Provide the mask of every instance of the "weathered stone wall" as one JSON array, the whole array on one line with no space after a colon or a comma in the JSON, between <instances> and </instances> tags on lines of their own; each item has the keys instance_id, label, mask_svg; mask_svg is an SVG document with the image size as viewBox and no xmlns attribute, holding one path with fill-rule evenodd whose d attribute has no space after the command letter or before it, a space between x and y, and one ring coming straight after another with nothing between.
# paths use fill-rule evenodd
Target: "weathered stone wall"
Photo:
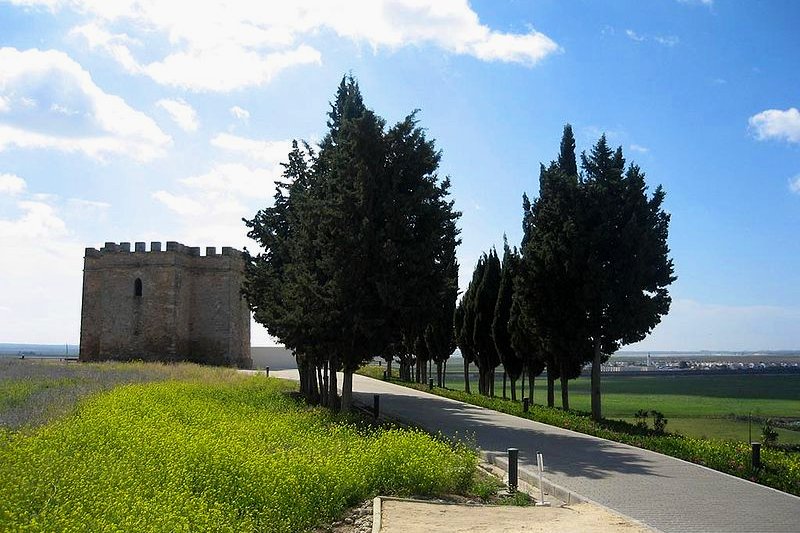
<instances>
[{"instance_id":1,"label":"weathered stone wall","mask_svg":"<svg viewBox=\"0 0 800 533\"><path fill-rule=\"evenodd\" d=\"M201 256L199 248L187 247L176 242L168 242L164 251L159 243L152 243L150 252L145 250L145 243L137 243L133 252L129 243L107 243L102 249L87 248L85 256L80 359L90 361L111 359L126 360L190 361L207 364L250 367L250 314L245 301L240 294L244 265L241 252L225 247L219 255L214 248L206 248L206 256ZM136 279L141 280L141 295L136 294Z\"/></svg>"}]
</instances>

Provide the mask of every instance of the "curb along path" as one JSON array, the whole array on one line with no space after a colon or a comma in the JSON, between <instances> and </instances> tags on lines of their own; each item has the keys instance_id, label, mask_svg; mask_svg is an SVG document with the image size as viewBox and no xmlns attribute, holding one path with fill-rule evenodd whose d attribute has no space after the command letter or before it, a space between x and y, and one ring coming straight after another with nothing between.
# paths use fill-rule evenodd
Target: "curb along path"
<instances>
[{"instance_id":1,"label":"curb along path","mask_svg":"<svg viewBox=\"0 0 800 533\"><path fill-rule=\"evenodd\" d=\"M381 414L422 427L429 431L471 440L489 456L502 456L510 446L520 449L520 475L537 476L535 453L543 452L547 478L550 483L575 494L578 499L588 499L664 532L756 532L795 533L800 531L800 498L703 467L646 450L512 416L355 374L353 381L354 399L371 407L373 394L380 394ZM297 380L297 371L274 371L271 376Z\"/></svg>"}]
</instances>

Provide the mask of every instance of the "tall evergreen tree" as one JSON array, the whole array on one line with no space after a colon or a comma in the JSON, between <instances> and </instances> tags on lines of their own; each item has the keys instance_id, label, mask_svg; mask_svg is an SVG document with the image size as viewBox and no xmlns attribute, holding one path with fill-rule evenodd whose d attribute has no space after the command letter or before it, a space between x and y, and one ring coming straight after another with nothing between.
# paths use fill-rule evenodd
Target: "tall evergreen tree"
<instances>
[{"instance_id":1,"label":"tall evergreen tree","mask_svg":"<svg viewBox=\"0 0 800 533\"><path fill-rule=\"evenodd\" d=\"M479 393L489 396L494 395L494 380L496 367L501 363L492 334L492 325L495 309L500 288L501 268L500 261L495 250L491 249L489 253L484 255L485 268L480 282L474 294L474 307L475 311L473 336L475 351L476 364L479 369Z\"/></svg>"},{"instance_id":2,"label":"tall evergreen tree","mask_svg":"<svg viewBox=\"0 0 800 533\"><path fill-rule=\"evenodd\" d=\"M508 324L510 344L516 355L517 359L523 362L522 383L522 396L525 397L525 377L527 373L529 384L529 397L533 404L534 398L534 381L544 370L546 366L546 355L543 349L541 340L532 324L528 323L521 307L522 293L515 288L513 292ZM519 283L515 279L515 286Z\"/></svg>"},{"instance_id":3,"label":"tall evergreen tree","mask_svg":"<svg viewBox=\"0 0 800 533\"><path fill-rule=\"evenodd\" d=\"M317 367L309 371L331 406L338 404L336 370L343 370L342 408L347 409L352 398L352 372L373 355L393 355L406 339L423 339L427 327L443 312L446 297L454 298L453 263L458 242L456 222L460 215L449 198L449 179L440 180L436 173L441 155L416 122L414 113L387 131L383 120L365 106L356 80L346 76L341 82L328 116L328 131L317 152L288 189L280 185L274 208L260 211L248 226L265 251L251 260L246 287L257 303L256 318L281 340ZM289 165L303 166L293 150Z\"/></svg>"},{"instance_id":4,"label":"tall evergreen tree","mask_svg":"<svg viewBox=\"0 0 800 533\"><path fill-rule=\"evenodd\" d=\"M591 401L593 418L601 419L600 365L605 359L622 345L642 340L669 310L671 301L667 288L676 278L667 242L670 215L663 210L664 190L659 186L649 198L644 176L639 167L633 164L626 169L621 147L612 152L603 135L587 156L584 152L581 158L585 177L581 224L584 235L584 276L583 289L588 338L592 349L592 372Z\"/></svg>"},{"instance_id":5,"label":"tall evergreen tree","mask_svg":"<svg viewBox=\"0 0 800 533\"><path fill-rule=\"evenodd\" d=\"M569 380L578 376L587 355L583 341L586 337L581 284L584 278L579 260L582 256L582 238L579 225L581 205L581 183L575 166L574 141L571 126L564 128L558 160L540 168L539 196L532 204L524 197L522 266L520 270L521 309L528 323L532 324L538 334L542 348L546 355L548 378L548 406L554 403L554 379L561 378L562 407L569 409Z\"/></svg>"},{"instance_id":6,"label":"tall evergreen tree","mask_svg":"<svg viewBox=\"0 0 800 533\"><path fill-rule=\"evenodd\" d=\"M454 324L454 339L461 354L463 366L464 389L467 394L471 393L469 374L469 365L473 362L474 358L471 336L467 331L472 329L467 327L466 310L467 303L471 297L468 289L462 296L455 309L453 320Z\"/></svg>"},{"instance_id":7,"label":"tall evergreen tree","mask_svg":"<svg viewBox=\"0 0 800 533\"><path fill-rule=\"evenodd\" d=\"M462 354L464 369L465 391L470 393L469 365L473 363L478 365L478 348L475 340L477 294L486 269L487 258L484 253L478 260L474 268L472 278L457 307L455 317L456 342ZM479 392L482 392L479 384Z\"/></svg>"},{"instance_id":8,"label":"tall evergreen tree","mask_svg":"<svg viewBox=\"0 0 800 533\"><path fill-rule=\"evenodd\" d=\"M497 299L492 327L493 340L502 365L511 382L511 400L516 402L516 384L523 371L523 360L514 349L511 343L511 332L509 324L514 290L514 279L519 271L517 266L519 259L516 249L512 250L504 237L504 251L501 269L500 287Z\"/></svg>"}]
</instances>

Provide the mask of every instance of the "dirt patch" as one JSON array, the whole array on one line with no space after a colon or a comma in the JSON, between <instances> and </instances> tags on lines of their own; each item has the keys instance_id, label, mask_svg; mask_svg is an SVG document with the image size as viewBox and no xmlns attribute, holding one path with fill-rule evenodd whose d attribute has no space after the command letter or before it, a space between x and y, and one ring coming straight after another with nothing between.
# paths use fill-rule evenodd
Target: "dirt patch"
<instances>
[{"instance_id":1,"label":"dirt patch","mask_svg":"<svg viewBox=\"0 0 800 533\"><path fill-rule=\"evenodd\" d=\"M533 507L465 505L442 504L412 501L383 500L382 505L382 522L381 533L467 533L558 532L608 533L644 533L653 531L595 505L585 503L551 507Z\"/></svg>"}]
</instances>

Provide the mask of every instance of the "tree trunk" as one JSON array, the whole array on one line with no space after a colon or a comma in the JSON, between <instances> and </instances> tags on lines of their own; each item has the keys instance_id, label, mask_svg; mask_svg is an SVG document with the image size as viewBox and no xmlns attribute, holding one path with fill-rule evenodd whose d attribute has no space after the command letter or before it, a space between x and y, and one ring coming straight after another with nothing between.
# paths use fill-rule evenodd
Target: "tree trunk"
<instances>
[{"instance_id":1,"label":"tree trunk","mask_svg":"<svg viewBox=\"0 0 800 533\"><path fill-rule=\"evenodd\" d=\"M510 380L510 386L511 398L512 402L516 402L517 397L516 394L516 382L517 380L512 377Z\"/></svg>"},{"instance_id":2,"label":"tree trunk","mask_svg":"<svg viewBox=\"0 0 800 533\"><path fill-rule=\"evenodd\" d=\"M388 379L391 379L392 375L392 361L393 357L389 356L387 360L387 368L386 370Z\"/></svg>"},{"instance_id":3,"label":"tree trunk","mask_svg":"<svg viewBox=\"0 0 800 533\"><path fill-rule=\"evenodd\" d=\"M555 380L554 373L551 368L548 368L547 373L547 403L548 407L554 407L554 384Z\"/></svg>"},{"instance_id":4,"label":"tree trunk","mask_svg":"<svg viewBox=\"0 0 800 533\"><path fill-rule=\"evenodd\" d=\"M328 407L330 406L329 381L329 364L326 360L323 364L323 381L322 404L323 406Z\"/></svg>"},{"instance_id":5,"label":"tree trunk","mask_svg":"<svg viewBox=\"0 0 800 533\"><path fill-rule=\"evenodd\" d=\"M345 368L344 370L343 385L341 403L341 410L344 412L348 412L351 410L352 402L352 390L353 372Z\"/></svg>"},{"instance_id":6,"label":"tree trunk","mask_svg":"<svg viewBox=\"0 0 800 533\"><path fill-rule=\"evenodd\" d=\"M316 373L318 396L318 401L324 404L324 385L322 371L322 367L318 365L316 368Z\"/></svg>"},{"instance_id":7,"label":"tree trunk","mask_svg":"<svg viewBox=\"0 0 800 533\"><path fill-rule=\"evenodd\" d=\"M489 373L489 396L494 398L495 394L495 370L496 369L492 368Z\"/></svg>"},{"instance_id":8,"label":"tree trunk","mask_svg":"<svg viewBox=\"0 0 800 533\"><path fill-rule=\"evenodd\" d=\"M446 387L447 365L447 359L445 359L443 363L443 371L442 382L441 387L444 388Z\"/></svg>"},{"instance_id":9,"label":"tree trunk","mask_svg":"<svg viewBox=\"0 0 800 533\"><path fill-rule=\"evenodd\" d=\"M504 400L507 399L506 388L507 377L507 373L504 368L503 375L503 386L502 391Z\"/></svg>"},{"instance_id":10,"label":"tree trunk","mask_svg":"<svg viewBox=\"0 0 800 533\"><path fill-rule=\"evenodd\" d=\"M530 373L529 375L529 388L530 390L529 395L530 401L530 405L534 405L534 385L535 379Z\"/></svg>"},{"instance_id":11,"label":"tree trunk","mask_svg":"<svg viewBox=\"0 0 800 533\"><path fill-rule=\"evenodd\" d=\"M332 410L337 411L340 409L340 400L338 392L337 363L335 359L332 358L329 371L329 406Z\"/></svg>"},{"instance_id":12,"label":"tree trunk","mask_svg":"<svg viewBox=\"0 0 800 533\"><path fill-rule=\"evenodd\" d=\"M561 393L562 409L569 411L569 388L567 376L567 363L565 359L562 359L560 366L561 366L560 371Z\"/></svg>"},{"instance_id":13,"label":"tree trunk","mask_svg":"<svg viewBox=\"0 0 800 533\"><path fill-rule=\"evenodd\" d=\"M526 374L524 366L523 369L521 376L521 398L525 399L525 376Z\"/></svg>"},{"instance_id":14,"label":"tree trunk","mask_svg":"<svg viewBox=\"0 0 800 533\"><path fill-rule=\"evenodd\" d=\"M443 387L443 362L439 361L436 362L437 382L437 386L439 387Z\"/></svg>"},{"instance_id":15,"label":"tree trunk","mask_svg":"<svg viewBox=\"0 0 800 533\"><path fill-rule=\"evenodd\" d=\"M594 355L592 363L591 376L591 415L593 419L599 421L602 419L601 404L601 376L600 370L602 357L599 336L596 336L594 342Z\"/></svg>"},{"instance_id":16,"label":"tree trunk","mask_svg":"<svg viewBox=\"0 0 800 533\"><path fill-rule=\"evenodd\" d=\"M464 356L463 360L464 372L464 382L465 392L470 395L470 391L469 368L469 364L468 360Z\"/></svg>"}]
</instances>

